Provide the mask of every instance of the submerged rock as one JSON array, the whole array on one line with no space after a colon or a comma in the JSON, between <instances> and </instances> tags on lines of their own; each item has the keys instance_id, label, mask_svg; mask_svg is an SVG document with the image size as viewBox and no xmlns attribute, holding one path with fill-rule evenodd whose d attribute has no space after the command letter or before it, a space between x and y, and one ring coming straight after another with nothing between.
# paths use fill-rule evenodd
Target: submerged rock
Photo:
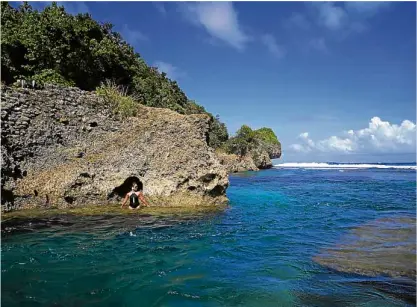
<instances>
[{"instance_id":1,"label":"submerged rock","mask_svg":"<svg viewBox=\"0 0 417 307\"><path fill-rule=\"evenodd\" d=\"M322 265L338 271L369 276L389 276L395 278L406 278L415 281L416 273L416 219L411 217L395 217L391 218L381 218L354 229L340 240L341 243L329 249L324 250L313 259L318 263Z\"/></svg>"},{"instance_id":2,"label":"submerged rock","mask_svg":"<svg viewBox=\"0 0 417 307\"><path fill-rule=\"evenodd\" d=\"M12 187L13 196L9 199L2 199L2 210L46 206L74 206L86 204L111 202L120 199L129 190L133 182L139 183L147 196L177 196L186 195L187 201L194 196L197 204L209 202L222 203L226 202L225 192L229 182L226 169L219 162L213 150L207 145L206 138L210 118L205 115L182 115L167 109L139 106L139 115L122 121L116 119L95 94L71 88L50 87L44 90L18 90L7 88L2 93L2 104L19 106L19 110L9 108L2 122L2 161L7 168L1 172L7 175L2 181L2 189ZM28 127L18 126L9 118L20 118L29 110L39 110L38 115L33 114ZM22 133L20 138L12 138L15 130ZM87 130L84 123L88 124Z\"/></svg>"}]
</instances>

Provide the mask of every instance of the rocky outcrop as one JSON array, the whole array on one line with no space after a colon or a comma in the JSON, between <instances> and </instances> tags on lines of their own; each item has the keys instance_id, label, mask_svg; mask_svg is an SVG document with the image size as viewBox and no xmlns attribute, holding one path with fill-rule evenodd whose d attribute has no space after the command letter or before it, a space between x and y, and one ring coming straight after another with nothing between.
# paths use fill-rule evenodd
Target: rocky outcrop
<instances>
[{"instance_id":1,"label":"rocky outcrop","mask_svg":"<svg viewBox=\"0 0 417 307\"><path fill-rule=\"evenodd\" d=\"M268 169L272 167L273 165L271 159L276 159L281 157L281 147L280 143L276 144L272 144L262 141L258 141L258 146L255 147L250 153L251 156L254 161L255 165L260 169Z\"/></svg>"},{"instance_id":2,"label":"rocky outcrop","mask_svg":"<svg viewBox=\"0 0 417 307\"><path fill-rule=\"evenodd\" d=\"M255 165L254 161L251 156L248 155L243 157L239 157L238 155L219 152L217 152L217 155L219 160L222 165L224 165L229 173L233 173L247 171L257 171L260 169Z\"/></svg>"},{"instance_id":3,"label":"rocky outcrop","mask_svg":"<svg viewBox=\"0 0 417 307\"><path fill-rule=\"evenodd\" d=\"M267 152L263 150L257 149L250 152L250 155L254 163L258 169L268 169L272 167L272 162Z\"/></svg>"},{"instance_id":4,"label":"rocky outcrop","mask_svg":"<svg viewBox=\"0 0 417 307\"><path fill-rule=\"evenodd\" d=\"M268 155L270 159L277 159L281 157L282 152L280 143L276 144L270 144L265 142L261 142L259 149L266 152Z\"/></svg>"},{"instance_id":5,"label":"rocky outcrop","mask_svg":"<svg viewBox=\"0 0 417 307\"><path fill-rule=\"evenodd\" d=\"M139 106L139 116L120 121L113 117L111 110L107 109L99 97L92 93L73 88L65 88L50 86L42 90L2 88L2 210L42 206L73 206L96 203L103 204L117 200L129 190L132 182L138 182L147 196L175 196L178 201L179 195L190 195L204 201L199 203L220 203L226 201L225 192L228 185L227 171L219 162L213 150L207 144L209 117L205 115L181 115L171 110Z\"/></svg>"},{"instance_id":6,"label":"rocky outcrop","mask_svg":"<svg viewBox=\"0 0 417 307\"><path fill-rule=\"evenodd\" d=\"M262 142L260 142L257 147L251 150L248 154L243 157L233 154L229 154L222 152L217 152L217 155L222 165L226 167L229 173L232 173L246 171L256 171L262 169L270 169L273 165L271 159L275 159L281 156L281 145L273 145Z\"/></svg>"}]
</instances>

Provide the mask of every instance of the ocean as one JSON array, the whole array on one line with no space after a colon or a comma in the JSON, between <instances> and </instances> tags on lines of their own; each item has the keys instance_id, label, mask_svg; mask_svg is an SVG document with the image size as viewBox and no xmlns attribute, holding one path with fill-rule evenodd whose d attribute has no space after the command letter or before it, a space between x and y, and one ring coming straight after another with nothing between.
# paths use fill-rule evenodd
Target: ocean
<instances>
[{"instance_id":1,"label":"ocean","mask_svg":"<svg viewBox=\"0 0 417 307\"><path fill-rule=\"evenodd\" d=\"M225 211L207 214L179 214L168 216L154 216L146 214L123 216L98 216L86 217L66 216L28 221L2 229L2 290L1 301L4 306L263 306L415 306L415 257L416 164L386 164L284 163L265 171L231 174L228 195L231 204Z\"/></svg>"}]
</instances>

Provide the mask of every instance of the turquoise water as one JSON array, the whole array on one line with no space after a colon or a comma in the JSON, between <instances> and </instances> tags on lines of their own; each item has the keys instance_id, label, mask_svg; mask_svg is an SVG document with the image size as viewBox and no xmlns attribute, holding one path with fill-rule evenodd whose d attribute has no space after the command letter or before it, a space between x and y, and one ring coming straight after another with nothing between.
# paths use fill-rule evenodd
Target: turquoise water
<instances>
[{"instance_id":1,"label":"turquoise water","mask_svg":"<svg viewBox=\"0 0 417 307\"><path fill-rule=\"evenodd\" d=\"M416 174L414 170L398 169L328 169L324 170L295 168L243 173L231 176L231 187L227 190L232 206L222 213L156 217L145 215L134 216L80 217L63 216L52 219L27 221L19 225L3 225L2 248L2 306L261 306L414 306L415 286L412 266L415 261L415 232ZM378 252L378 264L363 268L363 259ZM343 257L349 257L351 271L341 262ZM380 242L372 234L384 234L384 242ZM328 257L329 250L346 252ZM395 271L402 269L406 276L398 277ZM326 263L320 261L321 255L327 255ZM371 223L376 228L366 228Z\"/></svg>"}]
</instances>

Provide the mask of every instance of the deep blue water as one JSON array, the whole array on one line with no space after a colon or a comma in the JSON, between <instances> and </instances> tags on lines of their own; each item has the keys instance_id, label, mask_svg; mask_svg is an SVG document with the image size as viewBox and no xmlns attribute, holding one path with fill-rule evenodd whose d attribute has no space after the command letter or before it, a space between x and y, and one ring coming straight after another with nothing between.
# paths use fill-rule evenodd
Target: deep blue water
<instances>
[{"instance_id":1,"label":"deep blue water","mask_svg":"<svg viewBox=\"0 0 417 307\"><path fill-rule=\"evenodd\" d=\"M273 169L259 172L250 172L232 175L229 189L230 207L224 212L205 215L197 214L156 217L147 215L103 217L62 217L50 220L48 226L36 229L34 221L26 230L2 234L2 306L263 306L412 306L415 293L414 285L410 288L408 278L399 280L377 272L374 277L337 271L321 265L313 260L324 251L343 243L344 237L362 225L377 220L415 217L416 191L416 174L414 170L400 169L355 169L349 170L329 169L325 170L307 169ZM415 242L415 229L403 237L397 236L401 231L413 229L414 225L400 220L387 233L387 246L393 248ZM363 253L372 253L372 247L364 245ZM380 260L382 267L394 257ZM372 236L368 233L366 239L372 242Z\"/></svg>"}]
</instances>

